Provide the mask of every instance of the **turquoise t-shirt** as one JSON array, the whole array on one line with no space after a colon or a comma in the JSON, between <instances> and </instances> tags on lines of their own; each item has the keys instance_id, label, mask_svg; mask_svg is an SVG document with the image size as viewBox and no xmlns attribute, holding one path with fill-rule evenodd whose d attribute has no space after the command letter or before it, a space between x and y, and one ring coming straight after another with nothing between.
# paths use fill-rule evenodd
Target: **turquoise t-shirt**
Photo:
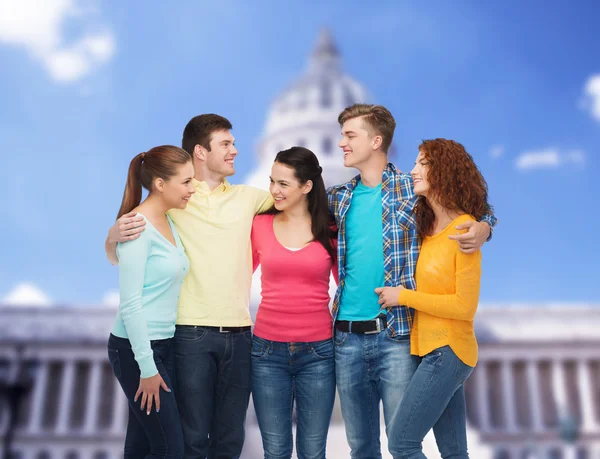
<instances>
[{"instance_id":1,"label":"turquoise t-shirt","mask_svg":"<svg viewBox=\"0 0 600 459\"><path fill-rule=\"evenodd\" d=\"M170 338L174 336L178 299L183 280L190 268L189 262L173 222L168 217L176 246L169 241L145 218L146 228L137 239L118 244L120 301L119 310L112 329L112 334L130 340L134 356L139 366L142 378L151 377L158 373L155 363L150 341Z\"/></svg>"},{"instance_id":2,"label":"turquoise t-shirt","mask_svg":"<svg viewBox=\"0 0 600 459\"><path fill-rule=\"evenodd\" d=\"M373 290L384 285L384 267L382 213L382 184L370 189L359 181L353 192L351 204L347 212L345 224L346 252L344 289L341 294L338 320L348 320L355 321L370 320L380 315L379 299Z\"/></svg>"}]
</instances>

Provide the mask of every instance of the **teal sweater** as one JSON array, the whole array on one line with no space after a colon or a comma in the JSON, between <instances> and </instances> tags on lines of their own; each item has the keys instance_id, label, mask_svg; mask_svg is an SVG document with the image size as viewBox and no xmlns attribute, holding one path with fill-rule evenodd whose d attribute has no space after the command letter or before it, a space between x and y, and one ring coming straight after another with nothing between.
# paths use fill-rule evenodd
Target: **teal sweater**
<instances>
[{"instance_id":1,"label":"teal sweater","mask_svg":"<svg viewBox=\"0 0 600 459\"><path fill-rule=\"evenodd\" d=\"M189 262L173 223L169 217L169 222L176 243L176 247L170 242L145 218L146 228L137 239L118 244L120 301L119 310L111 333L116 336L129 339L136 360L139 366L142 378L152 377L158 373L151 346L151 341L172 338L174 334L177 315L177 307L180 289L184 278L189 270Z\"/></svg>"}]
</instances>

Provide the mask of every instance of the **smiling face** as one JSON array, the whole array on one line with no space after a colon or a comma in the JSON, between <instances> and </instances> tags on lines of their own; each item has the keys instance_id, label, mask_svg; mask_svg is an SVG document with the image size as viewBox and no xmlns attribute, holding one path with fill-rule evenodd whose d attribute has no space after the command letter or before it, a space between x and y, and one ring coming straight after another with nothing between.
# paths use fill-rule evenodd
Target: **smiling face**
<instances>
[{"instance_id":1,"label":"smiling face","mask_svg":"<svg viewBox=\"0 0 600 459\"><path fill-rule=\"evenodd\" d=\"M370 160L374 153L381 145L381 136L371 136L370 132L366 128L364 120L360 117L356 117L345 121L342 127L342 138L337 145L343 150L344 156L344 167L354 167L360 169L360 166Z\"/></svg>"},{"instance_id":2,"label":"smiling face","mask_svg":"<svg viewBox=\"0 0 600 459\"><path fill-rule=\"evenodd\" d=\"M312 188L312 181L308 180L305 184L301 184L296 177L294 169L286 165L274 161L272 168L270 179L270 191L273 197L275 208L279 211L286 211L300 205L308 207L308 201L307 196Z\"/></svg>"},{"instance_id":3,"label":"smiling face","mask_svg":"<svg viewBox=\"0 0 600 459\"><path fill-rule=\"evenodd\" d=\"M216 176L223 177L231 176L235 173L234 162L238 152L235 146L235 140L232 134L227 130L220 130L212 133L209 145L211 150L202 149L206 163L206 166L209 172Z\"/></svg>"},{"instance_id":4,"label":"smiling face","mask_svg":"<svg viewBox=\"0 0 600 459\"><path fill-rule=\"evenodd\" d=\"M414 190L415 194L426 197L430 188L429 182L427 180L427 175L429 168L429 164L424 155L422 151L420 151L415 162L415 165L411 172L411 175L413 179L414 186Z\"/></svg>"},{"instance_id":5,"label":"smiling face","mask_svg":"<svg viewBox=\"0 0 600 459\"><path fill-rule=\"evenodd\" d=\"M192 183L194 175L194 169L191 161L178 166L176 174L166 180L160 179L156 179L155 188L162 193L162 197L168 209L169 208L184 209L192 196L196 191Z\"/></svg>"}]
</instances>

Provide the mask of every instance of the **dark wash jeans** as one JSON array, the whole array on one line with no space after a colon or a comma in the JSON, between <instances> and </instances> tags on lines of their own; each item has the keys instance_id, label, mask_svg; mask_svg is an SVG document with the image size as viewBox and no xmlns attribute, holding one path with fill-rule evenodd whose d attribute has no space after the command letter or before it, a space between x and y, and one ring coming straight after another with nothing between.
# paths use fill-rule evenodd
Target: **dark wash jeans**
<instances>
[{"instance_id":1,"label":"dark wash jeans","mask_svg":"<svg viewBox=\"0 0 600 459\"><path fill-rule=\"evenodd\" d=\"M298 459L325 459L327 436L335 399L335 371L334 348L332 339L314 342L276 342L263 339L255 335L253 339L252 352L252 396L261 433L266 459L291 459L293 449L292 418L294 399L296 404L297 420L296 442Z\"/></svg>"},{"instance_id":2,"label":"dark wash jeans","mask_svg":"<svg viewBox=\"0 0 600 459\"><path fill-rule=\"evenodd\" d=\"M250 393L250 351L252 335L250 331L237 333L224 333L202 326L177 325L173 343L175 375L175 386L185 445L184 457L198 459L236 459L240 457L245 437L245 422Z\"/></svg>"},{"instance_id":3,"label":"dark wash jeans","mask_svg":"<svg viewBox=\"0 0 600 459\"><path fill-rule=\"evenodd\" d=\"M148 416L145 410L141 410L141 396L135 403L133 400L140 384L140 371L128 339L117 337L111 334L108 341L108 355L111 367L127 398L129 406L129 416L124 449L124 459L131 459L151 458L162 459L183 458L183 437L172 383L173 369L173 361L171 349L171 339L159 340L151 342L155 362L161 376L171 391L167 392L160 390L160 412L156 412L155 405Z\"/></svg>"}]
</instances>

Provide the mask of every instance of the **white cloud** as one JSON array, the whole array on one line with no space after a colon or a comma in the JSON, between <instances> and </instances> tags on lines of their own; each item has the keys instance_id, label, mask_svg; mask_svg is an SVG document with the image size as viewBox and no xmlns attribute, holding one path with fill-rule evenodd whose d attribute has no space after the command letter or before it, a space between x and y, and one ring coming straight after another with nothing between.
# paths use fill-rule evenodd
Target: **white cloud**
<instances>
[{"instance_id":1,"label":"white cloud","mask_svg":"<svg viewBox=\"0 0 600 459\"><path fill-rule=\"evenodd\" d=\"M102 302L102 304L108 307L115 308L119 306L120 302L120 296L119 291L113 290L109 290L104 296Z\"/></svg>"},{"instance_id":2,"label":"white cloud","mask_svg":"<svg viewBox=\"0 0 600 459\"><path fill-rule=\"evenodd\" d=\"M0 43L23 47L42 64L54 80L63 83L69 83L81 79L109 60L114 55L115 43L112 33L92 18L98 13L92 8L84 9L80 4L80 0L0 0ZM75 40L67 40L64 25L72 21L84 22L86 28L95 30Z\"/></svg>"},{"instance_id":3,"label":"white cloud","mask_svg":"<svg viewBox=\"0 0 600 459\"><path fill-rule=\"evenodd\" d=\"M579 150L573 150L566 152L562 152L556 148L549 148L542 150L525 152L518 157L515 162L516 168L523 171L528 170L546 168L556 168L567 165L584 166L586 157L584 152Z\"/></svg>"},{"instance_id":4,"label":"white cloud","mask_svg":"<svg viewBox=\"0 0 600 459\"><path fill-rule=\"evenodd\" d=\"M582 102L582 107L587 111L589 111L593 118L600 122L600 74L596 74L591 76L587 81L584 90L584 96Z\"/></svg>"},{"instance_id":5,"label":"white cloud","mask_svg":"<svg viewBox=\"0 0 600 459\"><path fill-rule=\"evenodd\" d=\"M51 301L46 294L33 284L28 282L23 282L17 286L4 297L2 303L7 306L47 306L51 305Z\"/></svg>"},{"instance_id":6,"label":"white cloud","mask_svg":"<svg viewBox=\"0 0 600 459\"><path fill-rule=\"evenodd\" d=\"M495 159L499 158L504 154L505 150L504 146L500 145L494 145L490 150L490 156Z\"/></svg>"}]
</instances>

